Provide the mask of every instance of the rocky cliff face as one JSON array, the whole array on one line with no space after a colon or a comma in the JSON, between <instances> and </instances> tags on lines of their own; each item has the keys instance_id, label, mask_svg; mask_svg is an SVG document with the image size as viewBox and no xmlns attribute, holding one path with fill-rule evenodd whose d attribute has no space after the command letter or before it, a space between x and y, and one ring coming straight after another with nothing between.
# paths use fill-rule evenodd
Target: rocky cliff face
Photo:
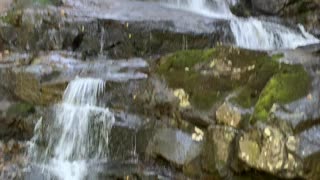
<instances>
[{"instance_id":1,"label":"rocky cliff face","mask_svg":"<svg viewBox=\"0 0 320 180\"><path fill-rule=\"evenodd\" d=\"M24 155L26 148L25 142L31 139L36 122L41 135L35 143L40 147L46 146L49 135L46 130L53 119L52 105L60 102L67 84L77 77L95 77L105 81L105 93L99 98L115 116L115 124L110 135L110 159L106 162L93 163L89 168L89 177L100 179L112 178L135 179L153 178L182 179L239 179L244 178L271 179L319 179L320 128L320 72L319 44L296 49L264 52L238 48L234 46L234 38L230 30L229 20L219 20L161 6L154 3L129 1L122 0L118 2L94 4L84 8L75 3L61 6L41 5L8 10L0 15L0 136L0 165L1 179L45 179L50 171L40 171L38 166L33 166ZM308 7L308 12L305 17L315 16L317 0L306 4L299 1L253 1L237 4L257 14L276 15L299 22L301 16L299 8ZM108 13L102 16L98 6ZM147 9L141 14L140 8ZM27 166L29 171L21 171Z\"/></svg>"}]
</instances>

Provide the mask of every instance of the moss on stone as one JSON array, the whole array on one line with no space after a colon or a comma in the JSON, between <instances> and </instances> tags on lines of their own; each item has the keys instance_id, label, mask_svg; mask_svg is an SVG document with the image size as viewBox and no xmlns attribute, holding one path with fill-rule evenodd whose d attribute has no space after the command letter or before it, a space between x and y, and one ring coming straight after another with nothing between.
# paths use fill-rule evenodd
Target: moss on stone
<instances>
[{"instance_id":1,"label":"moss on stone","mask_svg":"<svg viewBox=\"0 0 320 180\"><path fill-rule=\"evenodd\" d=\"M255 107L255 112L252 120L267 120L269 112L271 108L274 103L278 103L283 104L291 102L300 98L307 95L310 85L310 78L309 76L302 66L297 65L293 66L285 65L284 71L277 74L272 77L263 90L260 95L260 97Z\"/></svg>"},{"instance_id":2,"label":"moss on stone","mask_svg":"<svg viewBox=\"0 0 320 180\"><path fill-rule=\"evenodd\" d=\"M160 60L160 65L158 69L158 73L164 76L171 88L183 88L189 95L191 104L200 109L209 109L217 102L224 99L230 92L246 83L254 71L246 71L247 68L256 64L257 60L255 59L267 59L267 54L239 49L231 47L218 47L214 49L202 50L194 50L180 51L166 56ZM232 72L235 67L243 70L239 76L239 78L234 78Z\"/></svg>"},{"instance_id":3,"label":"moss on stone","mask_svg":"<svg viewBox=\"0 0 320 180\"><path fill-rule=\"evenodd\" d=\"M283 57L282 53L270 56L266 53L240 49L231 47L215 47L217 48L206 50L194 50L180 51L166 56L161 59L157 72L165 78L170 88L176 89L181 87L188 94L190 103L196 108L203 110L208 110L216 103L224 100L226 96L234 92L238 92L230 101L245 108L255 107L257 109L251 119L255 120L260 119L265 120L273 103L288 103L306 94L309 88L310 81L308 76L303 67L299 65L291 65L280 63L279 59Z\"/></svg>"},{"instance_id":4,"label":"moss on stone","mask_svg":"<svg viewBox=\"0 0 320 180\"><path fill-rule=\"evenodd\" d=\"M162 63L159 70L163 72L169 70L185 70L185 68L191 68L196 64L200 62L207 61L211 59L214 53L214 49L211 49L207 50L193 50L183 51L179 51L166 57L162 60L163 64Z\"/></svg>"},{"instance_id":5,"label":"moss on stone","mask_svg":"<svg viewBox=\"0 0 320 180\"><path fill-rule=\"evenodd\" d=\"M27 103L16 103L18 104L14 104L10 106L7 112L8 115L11 116L17 116L21 115L22 116L26 115L35 111L34 107L31 105Z\"/></svg>"}]
</instances>

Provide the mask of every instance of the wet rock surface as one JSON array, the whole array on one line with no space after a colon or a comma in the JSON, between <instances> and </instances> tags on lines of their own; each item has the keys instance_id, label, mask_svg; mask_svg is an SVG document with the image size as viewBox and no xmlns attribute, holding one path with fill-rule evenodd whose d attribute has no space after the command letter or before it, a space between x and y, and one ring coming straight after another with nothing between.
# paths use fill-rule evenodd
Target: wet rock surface
<instances>
[{"instance_id":1,"label":"wet rock surface","mask_svg":"<svg viewBox=\"0 0 320 180\"><path fill-rule=\"evenodd\" d=\"M169 161L174 163L178 165L183 165L188 163L198 156L199 155L200 155L202 143L197 142L192 139L191 135L186 134L180 131L176 131L171 129L161 129L156 132L154 137L153 138L153 139L148 146L148 150L147 150L150 155L159 156L163 157Z\"/></svg>"},{"instance_id":2,"label":"wet rock surface","mask_svg":"<svg viewBox=\"0 0 320 180\"><path fill-rule=\"evenodd\" d=\"M8 49L21 51L54 50L72 50L81 52L84 57L104 52L115 58L124 58L136 56L143 56L171 52L178 50L190 48L204 48L213 46L216 42L232 42L233 38L227 21L207 19L202 16L195 15L191 18L186 18L186 12L181 11L173 11L168 8L149 4L150 8L144 7L147 11L143 14L136 9L141 8L142 4L138 2L126 1L123 0L116 3L109 1L104 2L100 7L95 6L90 8L95 9L95 13L89 13L87 8L83 6L74 6L73 8L55 7L47 8L43 9L35 8L7 12L2 18L1 30L0 34L1 38L1 45L0 49L4 50ZM107 7L108 11L102 9Z\"/></svg>"},{"instance_id":3,"label":"wet rock surface","mask_svg":"<svg viewBox=\"0 0 320 180\"><path fill-rule=\"evenodd\" d=\"M88 169L93 173L84 178L107 179L188 179L225 179L252 178L319 179L320 165L319 118L319 46L316 45L292 50L284 50L280 52L264 52L248 50L225 45L221 46L216 43L234 44L228 21L209 18L149 2L121 0L117 1L106 0L101 4L90 3L84 5L85 1L50 1L49 5L44 6L40 4L26 8L7 9L8 5L0 6L1 15L0 25L0 137L3 141L0 146L0 170L2 179L48 179L49 172L39 171L39 167L27 161L25 153L26 145L16 140L30 140L37 120L41 119L41 129L46 127L52 118L52 105L60 102L67 84L76 77L95 77L105 80L106 93L100 98L115 116L115 123L110 135L109 152L111 158L106 161L88 163ZM254 7L268 14L278 14L288 7L285 1L279 1L263 6L266 2L255 1ZM44 143L49 134L43 133L44 139L38 143ZM142 13L141 6L147 10Z\"/></svg>"}]
</instances>

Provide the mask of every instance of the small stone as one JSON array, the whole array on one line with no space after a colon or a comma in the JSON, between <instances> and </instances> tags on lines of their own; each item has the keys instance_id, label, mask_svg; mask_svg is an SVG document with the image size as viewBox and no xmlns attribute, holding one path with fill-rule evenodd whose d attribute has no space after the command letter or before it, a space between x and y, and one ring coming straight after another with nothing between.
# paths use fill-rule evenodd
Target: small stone
<instances>
[{"instance_id":1,"label":"small stone","mask_svg":"<svg viewBox=\"0 0 320 180\"><path fill-rule=\"evenodd\" d=\"M247 156L246 155L243 151L241 154L242 159L243 158Z\"/></svg>"},{"instance_id":2,"label":"small stone","mask_svg":"<svg viewBox=\"0 0 320 180\"><path fill-rule=\"evenodd\" d=\"M215 60L212 60L209 66L211 68L213 68L215 65Z\"/></svg>"},{"instance_id":3,"label":"small stone","mask_svg":"<svg viewBox=\"0 0 320 180\"><path fill-rule=\"evenodd\" d=\"M200 129L197 127L195 127L195 131L197 134L204 135L204 132Z\"/></svg>"},{"instance_id":4,"label":"small stone","mask_svg":"<svg viewBox=\"0 0 320 180\"><path fill-rule=\"evenodd\" d=\"M219 123L233 127L237 128L238 127L239 127L241 120L242 119L240 111L236 108L230 106L232 105L225 103L221 106L220 106L216 112L216 116L218 123Z\"/></svg>"},{"instance_id":5,"label":"small stone","mask_svg":"<svg viewBox=\"0 0 320 180\"><path fill-rule=\"evenodd\" d=\"M267 137L270 137L271 135L271 130L269 128L265 128L264 133Z\"/></svg>"},{"instance_id":6,"label":"small stone","mask_svg":"<svg viewBox=\"0 0 320 180\"><path fill-rule=\"evenodd\" d=\"M283 163L282 161L280 161L276 164L275 168L277 169L280 169Z\"/></svg>"},{"instance_id":7,"label":"small stone","mask_svg":"<svg viewBox=\"0 0 320 180\"><path fill-rule=\"evenodd\" d=\"M60 15L64 17L65 15L65 11L62 9L61 8Z\"/></svg>"},{"instance_id":8,"label":"small stone","mask_svg":"<svg viewBox=\"0 0 320 180\"><path fill-rule=\"evenodd\" d=\"M185 67L185 71L188 72L190 71L189 67Z\"/></svg>"},{"instance_id":9,"label":"small stone","mask_svg":"<svg viewBox=\"0 0 320 180\"><path fill-rule=\"evenodd\" d=\"M192 134L192 139L195 141L199 142L203 140L204 132L200 129L197 127L195 127L195 133Z\"/></svg>"},{"instance_id":10,"label":"small stone","mask_svg":"<svg viewBox=\"0 0 320 180\"><path fill-rule=\"evenodd\" d=\"M295 137L293 136L289 136L287 140L286 145L287 149L293 152L296 150L297 146L297 141Z\"/></svg>"},{"instance_id":11,"label":"small stone","mask_svg":"<svg viewBox=\"0 0 320 180\"><path fill-rule=\"evenodd\" d=\"M174 96L176 96L180 101L180 107L184 108L190 106L189 98L188 93L187 95L183 89L176 89L174 92Z\"/></svg>"}]
</instances>

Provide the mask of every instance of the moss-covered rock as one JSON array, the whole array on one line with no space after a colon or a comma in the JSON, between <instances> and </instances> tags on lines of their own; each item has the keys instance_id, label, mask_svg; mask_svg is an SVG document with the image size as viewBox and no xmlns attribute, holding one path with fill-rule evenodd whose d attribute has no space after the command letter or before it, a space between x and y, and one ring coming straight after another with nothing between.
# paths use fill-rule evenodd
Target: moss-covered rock
<instances>
[{"instance_id":1,"label":"moss-covered rock","mask_svg":"<svg viewBox=\"0 0 320 180\"><path fill-rule=\"evenodd\" d=\"M34 112L35 110L33 106L27 103L16 103L18 104L14 104L10 106L7 112L7 115L10 116L20 116L18 115L24 116Z\"/></svg>"},{"instance_id":2,"label":"moss-covered rock","mask_svg":"<svg viewBox=\"0 0 320 180\"><path fill-rule=\"evenodd\" d=\"M290 65L279 62L278 59L283 56L279 54L271 56L266 53L240 49L231 47L217 47L213 49L180 51L166 56L160 59L157 73L165 79L171 89L183 89L188 94L191 105L197 109L204 110L209 110L219 102L224 101L226 97L232 93L235 93L230 99L231 102L245 108L255 107L256 109L252 120L266 120L269 111L274 103L284 104L295 100L307 94L310 84L310 78L301 65Z\"/></svg>"},{"instance_id":3,"label":"moss-covered rock","mask_svg":"<svg viewBox=\"0 0 320 180\"><path fill-rule=\"evenodd\" d=\"M310 80L309 76L302 66L292 66L286 68L290 72L282 72L275 75L271 79L263 90L257 103L255 107L254 119L258 119L263 120L267 119L269 111L274 103L278 103L283 104L288 103L301 97L305 96L308 92L310 85Z\"/></svg>"}]
</instances>

